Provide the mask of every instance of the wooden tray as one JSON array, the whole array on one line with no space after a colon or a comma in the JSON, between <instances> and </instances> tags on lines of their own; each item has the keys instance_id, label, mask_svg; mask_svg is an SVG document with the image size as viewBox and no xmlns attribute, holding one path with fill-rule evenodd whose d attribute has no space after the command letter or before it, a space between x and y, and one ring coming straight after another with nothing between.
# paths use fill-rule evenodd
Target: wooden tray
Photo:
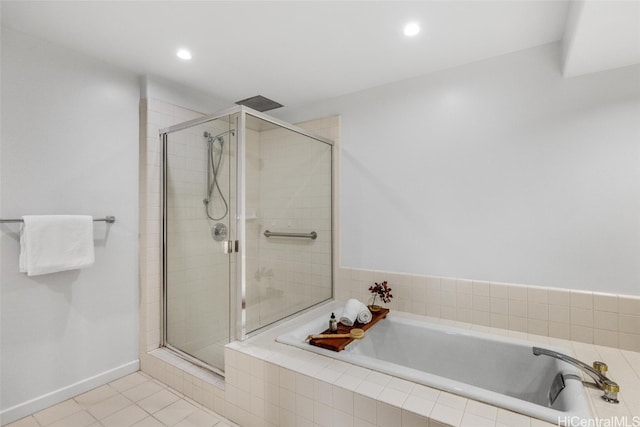
<instances>
[{"instance_id":1,"label":"wooden tray","mask_svg":"<svg viewBox=\"0 0 640 427\"><path fill-rule=\"evenodd\" d=\"M312 345L338 352L343 350L346 346L354 340L353 338L321 338L319 339L312 339L308 342ZM357 322L352 326L346 326L338 322L338 329L336 333L349 333L351 329L358 328L362 329L366 331L380 320L386 317L390 310L382 307L379 312L372 312L372 318L371 322L364 324ZM329 334L331 333L330 329L326 329L322 334Z\"/></svg>"}]
</instances>

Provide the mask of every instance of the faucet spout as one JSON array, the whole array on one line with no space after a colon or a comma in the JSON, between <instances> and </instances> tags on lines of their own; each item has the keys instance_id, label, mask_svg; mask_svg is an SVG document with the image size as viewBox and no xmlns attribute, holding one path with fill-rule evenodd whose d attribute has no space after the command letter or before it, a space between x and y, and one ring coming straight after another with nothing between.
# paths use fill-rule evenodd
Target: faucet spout
<instances>
[{"instance_id":1,"label":"faucet spout","mask_svg":"<svg viewBox=\"0 0 640 427\"><path fill-rule=\"evenodd\" d=\"M610 403L618 403L617 394L620 389L618 384L612 381L600 372L583 362L565 354L538 347L532 347L533 353L535 356L544 355L555 358L568 363L580 369L591 377L599 388L604 391L602 399Z\"/></svg>"}]
</instances>

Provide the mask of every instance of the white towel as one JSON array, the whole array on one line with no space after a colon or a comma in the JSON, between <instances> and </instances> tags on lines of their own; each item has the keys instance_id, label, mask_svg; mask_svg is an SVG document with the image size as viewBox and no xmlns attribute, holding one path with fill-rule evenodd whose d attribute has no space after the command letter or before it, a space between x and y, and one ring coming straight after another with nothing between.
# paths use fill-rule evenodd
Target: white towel
<instances>
[{"instance_id":1,"label":"white towel","mask_svg":"<svg viewBox=\"0 0 640 427\"><path fill-rule=\"evenodd\" d=\"M349 326L353 326L356 321L360 322L365 324L370 322L372 316L366 305L356 299L349 299L346 303L339 321L344 325Z\"/></svg>"},{"instance_id":2,"label":"white towel","mask_svg":"<svg viewBox=\"0 0 640 427\"><path fill-rule=\"evenodd\" d=\"M362 324L366 324L372 321L372 314L368 308L365 304L362 304L362 308L358 314L357 319L358 322Z\"/></svg>"},{"instance_id":3,"label":"white towel","mask_svg":"<svg viewBox=\"0 0 640 427\"><path fill-rule=\"evenodd\" d=\"M21 246L19 262L20 272L24 272L29 276L39 275L87 267L94 263L93 227L93 220L91 216L73 215L29 215L23 217L24 224L21 229L20 242Z\"/></svg>"}]
</instances>

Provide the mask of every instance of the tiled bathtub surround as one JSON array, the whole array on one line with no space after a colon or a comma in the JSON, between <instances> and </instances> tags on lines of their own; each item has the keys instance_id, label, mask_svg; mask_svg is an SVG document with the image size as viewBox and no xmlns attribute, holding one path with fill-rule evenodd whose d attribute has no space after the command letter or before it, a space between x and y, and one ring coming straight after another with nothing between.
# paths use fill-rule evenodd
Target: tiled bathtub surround
<instances>
[{"instance_id":1,"label":"tiled bathtub surround","mask_svg":"<svg viewBox=\"0 0 640 427\"><path fill-rule=\"evenodd\" d=\"M375 281L387 280L392 288L395 297L388 306L393 309L432 317L459 321L497 328L635 351L640 351L640 297L573 290L429 276L402 274L358 269L340 268L336 276L336 298L344 300L353 297L366 301L369 296L367 289Z\"/></svg>"},{"instance_id":2,"label":"tiled bathtub surround","mask_svg":"<svg viewBox=\"0 0 640 427\"><path fill-rule=\"evenodd\" d=\"M499 408L340 361L318 354L275 342L275 338L291 326L282 325L246 341L231 343L226 350L227 370L225 416L244 426L424 426L439 427L448 425L459 427L549 427L555 425ZM529 340L535 342L563 347L580 360L605 360L609 365L611 378L620 383L621 389L619 405L608 404L600 399L601 392L594 387L586 387L593 415L600 420L618 421L640 416L640 353L606 347L441 319L425 318L417 315L397 313L398 315ZM331 305L303 315L303 321L331 310Z\"/></svg>"}]
</instances>

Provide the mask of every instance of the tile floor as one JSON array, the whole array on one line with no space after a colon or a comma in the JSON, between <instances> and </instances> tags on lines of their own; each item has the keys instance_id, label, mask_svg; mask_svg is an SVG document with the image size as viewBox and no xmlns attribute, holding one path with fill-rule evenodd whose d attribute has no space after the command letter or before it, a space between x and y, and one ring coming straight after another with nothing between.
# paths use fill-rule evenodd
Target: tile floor
<instances>
[{"instance_id":1,"label":"tile floor","mask_svg":"<svg viewBox=\"0 0 640 427\"><path fill-rule=\"evenodd\" d=\"M43 410L8 425L6 427L160 427L168 426L181 427L229 427L237 425L193 401L174 390L141 372L136 372Z\"/></svg>"}]
</instances>

